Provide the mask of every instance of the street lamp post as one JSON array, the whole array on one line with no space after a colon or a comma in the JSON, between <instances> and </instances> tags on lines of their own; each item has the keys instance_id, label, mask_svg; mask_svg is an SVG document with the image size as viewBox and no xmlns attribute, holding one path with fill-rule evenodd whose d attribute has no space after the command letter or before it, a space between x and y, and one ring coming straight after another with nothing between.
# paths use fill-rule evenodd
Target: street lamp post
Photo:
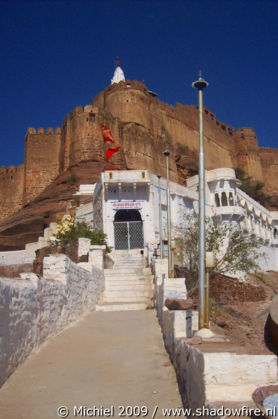
<instances>
[{"instance_id":1,"label":"street lamp post","mask_svg":"<svg viewBox=\"0 0 278 419\"><path fill-rule=\"evenodd\" d=\"M163 153L166 158L166 163L167 183L167 225L168 245L168 276L170 279L173 275L172 274L172 260L171 239L171 207L170 196L169 175L169 157L170 153L167 148Z\"/></svg>"},{"instance_id":2,"label":"street lamp post","mask_svg":"<svg viewBox=\"0 0 278 419\"><path fill-rule=\"evenodd\" d=\"M162 234L162 221L161 204L161 190L160 183L161 175L159 174L157 175L158 179L158 183L159 197L159 226L160 244L160 259L162 259L164 255L163 256L163 251Z\"/></svg>"},{"instance_id":3,"label":"street lamp post","mask_svg":"<svg viewBox=\"0 0 278 419\"><path fill-rule=\"evenodd\" d=\"M200 75L198 80L192 83L192 86L198 90L199 108L199 272L198 276L199 280L199 329L204 328L205 318L205 165L204 158L203 135L203 89L209 85Z\"/></svg>"}]
</instances>

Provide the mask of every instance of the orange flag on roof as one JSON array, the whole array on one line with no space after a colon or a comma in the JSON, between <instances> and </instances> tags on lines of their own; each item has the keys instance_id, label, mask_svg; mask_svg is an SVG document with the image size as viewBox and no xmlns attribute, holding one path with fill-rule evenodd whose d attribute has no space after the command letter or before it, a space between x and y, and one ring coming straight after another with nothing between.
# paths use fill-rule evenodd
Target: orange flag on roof
<instances>
[{"instance_id":1,"label":"orange flag on roof","mask_svg":"<svg viewBox=\"0 0 278 419\"><path fill-rule=\"evenodd\" d=\"M102 131L104 142L104 143L111 142L115 142L115 141L112 135L111 130L106 127L104 126L106 125L101 124L101 126L100 126Z\"/></svg>"},{"instance_id":2,"label":"orange flag on roof","mask_svg":"<svg viewBox=\"0 0 278 419\"><path fill-rule=\"evenodd\" d=\"M114 147L116 148L108 149L107 148L106 153L105 160L108 161L113 154L119 151L120 147Z\"/></svg>"}]
</instances>

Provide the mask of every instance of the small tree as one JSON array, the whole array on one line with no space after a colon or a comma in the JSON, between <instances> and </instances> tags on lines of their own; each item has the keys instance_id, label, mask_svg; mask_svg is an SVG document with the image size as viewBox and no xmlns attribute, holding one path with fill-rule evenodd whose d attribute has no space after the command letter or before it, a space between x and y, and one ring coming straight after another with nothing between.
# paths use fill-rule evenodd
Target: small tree
<instances>
[{"instance_id":1,"label":"small tree","mask_svg":"<svg viewBox=\"0 0 278 419\"><path fill-rule=\"evenodd\" d=\"M79 222L75 223L71 222L65 222L58 226L58 232L54 235L55 237L56 244L66 244L78 238L87 238L91 240L91 245L106 245L106 253L111 252L111 248L107 245L106 236L102 231L93 231L91 226L84 222Z\"/></svg>"},{"instance_id":2,"label":"small tree","mask_svg":"<svg viewBox=\"0 0 278 419\"><path fill-rule=\"evenodd\" d=\"M241 230L231 223L225 222L213 222L211 218L206 218L206 251L214 252L215 258L215 266L211 271L212 274L219 273L224 274L230 273L234 274L241 273L246 273L250 271L256 271L259 267L258 262L258 258L267 256L260 249L262 245L261 240L257 238L254 234L250 234L247 230ZM199 230L198 225L198 218L196 215L186 218L185 227L177 230L177 245L179 252L179 261L185 266L188 288L190 289L196 285L198 277L198 260L199 256L198 245Z\"/></svg>"}]
</instances>

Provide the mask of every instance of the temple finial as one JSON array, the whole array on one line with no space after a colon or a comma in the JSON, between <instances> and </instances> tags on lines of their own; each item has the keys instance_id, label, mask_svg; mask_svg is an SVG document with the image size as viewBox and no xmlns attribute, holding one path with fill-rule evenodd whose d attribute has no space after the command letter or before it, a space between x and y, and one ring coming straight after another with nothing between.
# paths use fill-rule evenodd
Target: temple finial
<instances>
[{"instance_id":1,"label":"temple finial","mask_svg":"<svg viewBox=\"0 0 278 419\"><path fill-rule=\"evenodd\" d=\"M120 66L120 63L117 56L116 63L116 68L114 72L113 78L111 80L111 84L118 83L122 81L125 81L125 78L124 73Z\"/></svg>"}]
</instances>

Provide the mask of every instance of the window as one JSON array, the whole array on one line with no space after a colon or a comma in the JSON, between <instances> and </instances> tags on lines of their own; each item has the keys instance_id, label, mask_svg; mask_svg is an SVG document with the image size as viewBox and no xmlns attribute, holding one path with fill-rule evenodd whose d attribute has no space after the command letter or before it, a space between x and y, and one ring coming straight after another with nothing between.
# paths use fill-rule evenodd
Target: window
<instances>
[{"instance_id":1,"label":"window","mask_svg":"<svg viewBox=\"0 0 278 419\"><path fill-rule=\"evenodd\" d=\"M225 192L222 192L221 196L221 200L222 206L228 206L227 196Z\"/></svg>"}]
</instances>

